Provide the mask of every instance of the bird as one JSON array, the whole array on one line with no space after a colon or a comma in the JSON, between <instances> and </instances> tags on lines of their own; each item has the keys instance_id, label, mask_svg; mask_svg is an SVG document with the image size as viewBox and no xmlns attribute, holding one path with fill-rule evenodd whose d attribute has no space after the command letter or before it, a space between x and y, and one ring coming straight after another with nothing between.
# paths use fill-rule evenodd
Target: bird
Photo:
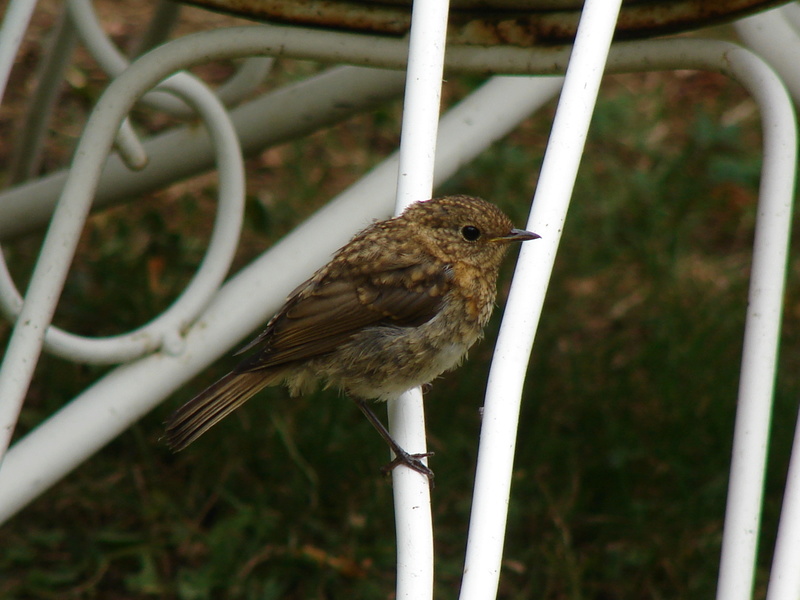
<instances>
[{"instance_id":1,"label":"bird","mask_svg":"<svg viewBox=\"0 0 800 600\"><path fill-rule=\"evenodd\" d=\"M372 410L367 401L385 401L415 387L425 385L462 362L471 346L479 340L494 308L499 267L507 250L513 243L541 238L533 232L514 228L510 219L494 204L470 195L450 195L412 203L398 216L371 224L335 253L330 261L294 290L259 335L235 354L247 356L227 374L177 409L166 422L166 444L174 451L179 452L267 386L285 384L292 396L308 393L318 385L337 388L353 399L396 456L383 470L390 471L401 463L433 479L433 472L421 459L432 454L411 454L402 449Z\"/></svg>"}]
</instances>

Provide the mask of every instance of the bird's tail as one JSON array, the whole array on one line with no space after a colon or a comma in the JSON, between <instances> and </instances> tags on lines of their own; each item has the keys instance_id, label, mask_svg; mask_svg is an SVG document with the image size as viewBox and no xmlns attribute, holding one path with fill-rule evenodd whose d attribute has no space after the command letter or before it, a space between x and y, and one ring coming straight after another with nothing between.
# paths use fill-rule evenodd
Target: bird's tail
<instances>
[{"instance_id":1,"label":"bird's tail","mask_svg":"<svg viewBox=\"0 0 800 600\"><path fill-rule=\"evenodd\" d=\"M275 382L276 374L266 371L254 372L231 372L210 386L178 409L169 419L166 424L166 443L176 452L184 449L225 417L238 408L263 388Z\"/></svg>"}]
</instances>

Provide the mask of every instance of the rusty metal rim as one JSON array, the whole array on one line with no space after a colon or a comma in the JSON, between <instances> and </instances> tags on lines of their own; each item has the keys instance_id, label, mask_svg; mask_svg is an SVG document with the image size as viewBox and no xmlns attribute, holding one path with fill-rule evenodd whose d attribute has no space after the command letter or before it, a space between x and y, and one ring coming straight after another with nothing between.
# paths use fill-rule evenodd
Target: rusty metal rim
<instances>
[{"instance_id":1,"label":"rusty metal rim","mask_svg":"<svg viewBox=\"0 0 800 600\"><path fill-rule=\"evenodd\" d=\"M477 45L511 45L525 47L569 43L574 37L583 3L572 0L455 0L451 10L448 39L452 42ZM340 30L399 36L406 35L410 26L410 0L391 0L387 3L362 0L187 0L192 4L261 21L330 28ZM691 30L732 20L788 2L788 0L638 0L627 0L623 5L617 27L616 39L639 39Z\"/></svg>"}]
</instances>

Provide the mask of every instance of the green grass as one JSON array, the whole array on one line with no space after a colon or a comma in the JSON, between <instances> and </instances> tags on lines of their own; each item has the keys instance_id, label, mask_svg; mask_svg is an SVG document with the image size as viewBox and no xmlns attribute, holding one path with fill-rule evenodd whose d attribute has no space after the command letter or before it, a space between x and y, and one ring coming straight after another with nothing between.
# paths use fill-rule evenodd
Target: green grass
<instances>
[{"instance_id":1,"label":"green grass","mask_svg":"<svg viewBox=\"0 0 800 600\"><path fill-rule=\"evenodd\" d=\"M711 597L716 585L760 159L758 124L755 116L722 125L722 116L748 100L734 84L712 75L665 75L615 77L606 83L588 143L532 358L523 405L500 599L618 599ZM0 597L18 599L67 598L268 599L393 598L395 547L391 487L378 471L387 454L382 442L348 399L322 392L294 401L283 390L270 390L178 456L158 442L168 412L232 365L225 358L4 525L0 553ZM213 184L206 182L94 217L60 310L58 321L94 334L106 333L107 321L95 317L114 305L114 329L136 325L168 304L185 283L204 248L208 216L213 210ZM249 220L237 265L245 262L393 148L397 134L397 106L272 151L249 162ZM459 590L480 421L479 409L500 310L484 343L471 353L469 366L437 381L426 400L430 441L437 480L433 503L437 560L436 597L455 597ZM470 193L494 199L522 225L533 190L553 110L547 109L457 174L441 191ZM758 595L763 598L796 411L800 350L797 258L792 259L758 575ZM25 433L102 372L47 357L41 363L18 432ZM24 280L36 247L34 239L18 241L9 249L17 275ZM468 85L454 81L448 93L457 97Z\"/></svg>"}]
</instances>

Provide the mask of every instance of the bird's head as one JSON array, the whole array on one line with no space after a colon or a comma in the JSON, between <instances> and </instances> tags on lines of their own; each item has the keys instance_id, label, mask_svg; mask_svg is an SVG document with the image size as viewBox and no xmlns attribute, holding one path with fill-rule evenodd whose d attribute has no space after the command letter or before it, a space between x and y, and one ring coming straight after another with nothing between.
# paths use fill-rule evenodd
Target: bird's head
<instances>
[{"instance_id":1,"label":"bird's head","mask_svg":"<svg viewBox=\"0 0 800 600\"><path fill-rule=\"evenodd\" d=\"M529 231L514 228L510 219L495 205L476 197L460 195L437 198L412 204L404 212L401 217L415 226L415 234L419 235L440 258L449 261L462 261L477 267L496 270L511 243L537 239L539 235Z\"/></svg>"}]
</instances>

